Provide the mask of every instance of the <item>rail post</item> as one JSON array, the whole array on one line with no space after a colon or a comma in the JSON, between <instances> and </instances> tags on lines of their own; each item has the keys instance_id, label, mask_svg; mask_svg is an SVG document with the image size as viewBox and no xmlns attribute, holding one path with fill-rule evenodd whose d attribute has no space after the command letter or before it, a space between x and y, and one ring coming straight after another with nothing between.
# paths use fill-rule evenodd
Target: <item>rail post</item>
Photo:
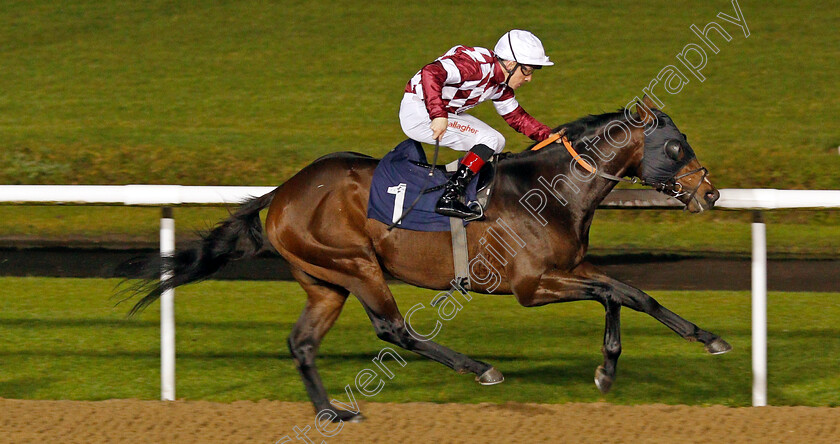
<instances>
[{"instance_id":1,"label":"rail post","mask_svg":"<svg viewBox=\"0 0 840 444\"><path fill-rule=\"evenodd\" d=\"M766 244L766 225L761 211L754 211L753 216L753 222L751 227L752 243L752 347L753 381L752 406L767 406L767 314L767 277Z\"/></svg>"},{"instance_id":2,"label":"rail post","mask_svg":"<svg viewBox=\"0 0 840 444\"><path fill-rule=\"evenodd\" d=\"M168 289L162 292L160 300L161 308L160 320L161 324L161 399L165 401L175 401L175 334L174 311L174 289ZM161 267L161 283L173 277L172 266L172 259L175 249L175 227L172 207L162 207L160 241Z\"/></svg>"}]
</instances>

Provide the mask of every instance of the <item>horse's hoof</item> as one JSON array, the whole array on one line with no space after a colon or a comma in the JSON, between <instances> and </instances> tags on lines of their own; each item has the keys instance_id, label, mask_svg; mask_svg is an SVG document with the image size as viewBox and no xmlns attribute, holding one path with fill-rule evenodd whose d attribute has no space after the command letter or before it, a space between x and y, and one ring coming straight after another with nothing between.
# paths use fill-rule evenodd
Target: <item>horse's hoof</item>
<instances>
[{"instance_id":1,"label":"horse's hoof","mask_svg":"<svg viewBox=\"0 0 840 444\"><path fill-rule=\"evenodd\" d=\"M352 415L351 417L347 419L343 419L344 422L353 423L360 423L366 420L366 417L360 413L358 414Z\"/></svg>"},{"instance_id":2,"label":"horse's hoof","mask_svg":"<svg viewBox=\"0 0 840 444\"><path fill-rule=\"evenodd\" d=\"M475 377L477 382L482 385L493 385L501 383L504 381L504 377L501 372L494 367L492 367L479 376Z\"/></svg>"},{"instance_id":3,"label":"horse's hoof","mask_svg":"<svg viewBox=\"0 0 840 444\"><path fill-rule=\"evenodd\" d=\"M705 350L709 353L714 355L721 354L729 352L732 348L730 344L720 338L718 338L705 345Z\"/></svg>"},{"instance_id":4,"label":"horse's hoof","mask_svg":"<svg viewBox=\"0 0 840 444\"><path fill-rule=\"evenodd\" d=\"M599 366L596 370L594 380L595 384L602 394L606 394L610 391L613 381L613 379L607 375L603 366Z\"/></svg>"},{"instance_id":5,"label":"horse's hoof","mask_svg":"<svg viewBox=\"0 0 840 444\"><path fill-rule=\"evenodd\" d=\"M360 413L355 413L350 411L342 410L333 410L336 414L332 421L333 422L338 422L359 423L367 419L366 417Z\"/></svg>"}]
</instances>

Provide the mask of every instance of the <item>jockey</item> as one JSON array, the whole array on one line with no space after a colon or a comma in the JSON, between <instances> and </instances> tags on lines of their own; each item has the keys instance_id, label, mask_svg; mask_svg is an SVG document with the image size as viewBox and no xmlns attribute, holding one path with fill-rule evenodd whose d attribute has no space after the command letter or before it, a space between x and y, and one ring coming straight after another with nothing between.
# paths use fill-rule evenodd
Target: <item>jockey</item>
<instances>
[{"instance_id":1,"label":"jockey","mask_svg":"<svg viewBox=\"0 0 840 444\"><path fill-rule=\"evenodd\" d=\"M480 214L463 203L466 188L471 179L494 154L502 151L506 143L503 135L482 121L463 112L486 100L492 100L497 111L512 128L538 142L550 136L551 130L526 112L515 99L514 90L531 80L533 72L543 66L554 65L547 56L540 40L530 32L522 30L511 30L501 37L492 51L479 47L455 46L435 61L422 68L407 84L399 113L401 126L406 135L412 139L429 144L438 143L458 151L469 151L459 164L458 169L446 184L444 193L436 205L436 212L451 217L479 217Z\"/></svg>"}]
</instances>

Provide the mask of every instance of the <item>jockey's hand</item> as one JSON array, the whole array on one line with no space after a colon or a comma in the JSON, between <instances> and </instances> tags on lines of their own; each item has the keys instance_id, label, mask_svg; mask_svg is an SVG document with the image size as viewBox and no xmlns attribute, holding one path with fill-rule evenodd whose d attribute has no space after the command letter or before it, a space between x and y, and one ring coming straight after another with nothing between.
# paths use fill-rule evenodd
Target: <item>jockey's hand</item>
<instances>
[{"instance_id":1,"label":"jockey's hand","mask_svg":"<svg viewBox=\"0 0 840 444\"><path fill-rule=\"evenodd\" d=\"M439 117L433 119L430 125L430 128L433 132L433 139L440 140L445 132L447 128L448 124L448 119L445 117Z\"/></svg>"},{"instance_id":2,"label":"jockey's hand","mask_svg":"<svg viewBox=\"0 0 840 444\"><path fill-rule=\"evenodd\" d=\"M558 136L561 138L565 135L566 131L566 128L561 128L558 132L552 133L551 132L550 137L553 136L557 135Z\"/></svg>"}]
</instances>

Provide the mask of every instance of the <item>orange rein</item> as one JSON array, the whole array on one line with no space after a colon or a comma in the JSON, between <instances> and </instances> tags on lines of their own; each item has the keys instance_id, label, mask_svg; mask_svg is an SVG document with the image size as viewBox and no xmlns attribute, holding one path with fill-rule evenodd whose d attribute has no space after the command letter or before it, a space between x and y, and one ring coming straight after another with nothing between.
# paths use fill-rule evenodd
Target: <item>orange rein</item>
<instances>
[{"instance_id":1,"label":"orange rein","mask_svg":"<svg viewBox=\"0 0 840 444\"><path fill-rule=\"evenodd\" d=\"M592 173L596 172L595 168L587 162L581 158L579 154L574 150L568 138L565 135L555 134L535 145L531 150L535 151L539 150L548 145L555 142L562 137L562 142L566 149L583 168Z\"/></svg>"}]
</instances>

